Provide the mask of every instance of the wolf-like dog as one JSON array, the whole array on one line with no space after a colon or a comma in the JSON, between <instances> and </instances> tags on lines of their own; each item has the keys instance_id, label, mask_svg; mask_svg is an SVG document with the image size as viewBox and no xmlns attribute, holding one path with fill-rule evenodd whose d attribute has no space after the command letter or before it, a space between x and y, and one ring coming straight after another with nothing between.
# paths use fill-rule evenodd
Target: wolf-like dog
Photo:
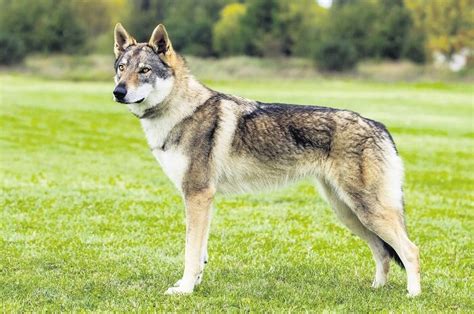
<instances>
[{"instance_id":1,"label":"wolf-like dog","mask_svg":"<svg viewBox=\"0 0 474 314\"><path fill-rule=\"evenodd\" d=\"M419 250L409 239L405 228L402 184L403 178L403 166L391 136L383 124L363 117L351 111L315 106L306 106L259 102L217 92L198 82L190 73L182 56L175 52L164 26L160 24L156 27L147 43L139 43L118 23L115 28L115 88L113 92L115 101L125 104L140 121L150 148L166 174L183 196L186 214L186 240L184 274L176 284L167 290L167 294L190 294L202 280L204 267L207 262L207 247L213 199L216 193L250 192L287 183L306 177L314 178L319 190L343 223L354 233L367 242L372 252L376 267L373 288L386 284L391 257L406 269L408 296L415 296L421 293L419 259Z\"/></svg>"}]
</instances>

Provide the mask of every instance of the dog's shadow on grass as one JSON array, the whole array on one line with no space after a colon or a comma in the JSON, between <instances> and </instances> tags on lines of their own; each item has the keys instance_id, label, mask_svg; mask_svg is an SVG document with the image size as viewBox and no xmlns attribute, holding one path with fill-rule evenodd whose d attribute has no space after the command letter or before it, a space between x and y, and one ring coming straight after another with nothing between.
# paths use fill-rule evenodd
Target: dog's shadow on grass
<instances>
[{"instance_id":1,"label":"dog's shadow on grass","mask_svg":"<svg viewBox=\"0 0 474 314\"><path fill-rule=\"evenodd\" d=\"M309 308L320 308L327 305L330 309L350 309L353 305L359 307L366 305L368 311L385 310L414 305L421 309L431 304L433 297L442 304L452 304L450 297L440 291L435 291L427 282L423 287L423 294L415 298L407 298L406 281L406 272L392 263L388 283L383 287L375 289L371 287L373 273L374 269L361 265L335 266L331 264L314 263L314 265L303 264L295 265L281 265L273 266L266 270L247 268L225 268L218 271L210 271L202 285L195 290L195 297L209 297L222 298L231 297L249 302L278 303L282 306L298 306L303 304Z\"/></svg>"},{"instance_id":2,"label":"dog's shadow on grass","mask_svg":"<svg viewBox=\"0 0 474 314\"><path fill-rule=\"evenodd\" d=\"M315 264L314 266L304 265L283 265L273 266L268 270L246 268L234 269L224 269L218 272L210 272L202 285L196 289L196 294L207 296L219 294L229 294L243 297L270 301L276 299L291 303L305 298L309 303L322 301L340 303L350 299L352 303L357 299L361 300L369 298L382 299L390 295L399 298L406 293L405 282L396 277L382 288L376 289L371 288L372 278L372 272L357 273L356 271L347 271L347 267L341 268L330 265Z\"/></svg>"}]
</instances>

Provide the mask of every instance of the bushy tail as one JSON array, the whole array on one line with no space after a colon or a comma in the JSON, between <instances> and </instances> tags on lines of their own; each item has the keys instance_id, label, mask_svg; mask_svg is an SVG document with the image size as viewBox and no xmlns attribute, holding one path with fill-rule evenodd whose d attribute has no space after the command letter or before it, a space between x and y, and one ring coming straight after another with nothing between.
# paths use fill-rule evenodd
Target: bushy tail
<instances>
[{"instance_id":1,"label":"bushy tail","mask_svg":"<svg viewBox=\"0 0 474 314\"><path fill-rule=\"evenodd\" d=\"M398 254L397 253L389 244L382 240L384 248L388 253L390 257L391 258L403 269L405 269L405 267Z\"/></svg>"}]
</instances>

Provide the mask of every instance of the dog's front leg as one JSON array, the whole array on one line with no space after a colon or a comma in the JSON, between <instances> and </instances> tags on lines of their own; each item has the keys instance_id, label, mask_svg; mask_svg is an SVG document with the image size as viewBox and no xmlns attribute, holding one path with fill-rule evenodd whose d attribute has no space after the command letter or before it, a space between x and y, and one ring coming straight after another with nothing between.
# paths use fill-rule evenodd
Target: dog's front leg
<instances>
[{"instance_id":1,"label":"dog's front leg","mask_svg":"<svg viewBox=\"0 0 474 314\"><path fill-rule=\"evenodd\" d=\"M168 289L165 294L187 294L192 292L196 284L199 284L202 278L204 266L204 256L207 245L207 241L210 224L212 201L215 193L213 189L209 188L198 191L194 191L185 195L186 213L186 233L185 264L183 278L177 282L175 286Z\"/></svg>"}]
</instances>

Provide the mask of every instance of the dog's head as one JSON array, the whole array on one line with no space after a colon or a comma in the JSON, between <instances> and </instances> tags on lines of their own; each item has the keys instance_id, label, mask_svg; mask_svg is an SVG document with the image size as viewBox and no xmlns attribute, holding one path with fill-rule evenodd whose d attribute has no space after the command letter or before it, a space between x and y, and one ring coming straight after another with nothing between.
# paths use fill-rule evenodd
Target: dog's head
<instances>
[{"instance_id":1,"label":"dog's head","mask_svg":"<svg viewBox=\"0 0 474 314\"><path fill-rule=\"evenodd\" d=\"M173 66L177 57L173 49L164 26L160 24L154 30L148 43L137 43L135 39L129 34L120 23L115 26L114 36L115 40L114 51L116 59L115 64L115 81L116 85L113 92L114 100L121 103L128 104L130 110L135 113L139 114L148 108L160 104L171 92L174 82L174 73Z\"/></svg>"}]
</instances>

